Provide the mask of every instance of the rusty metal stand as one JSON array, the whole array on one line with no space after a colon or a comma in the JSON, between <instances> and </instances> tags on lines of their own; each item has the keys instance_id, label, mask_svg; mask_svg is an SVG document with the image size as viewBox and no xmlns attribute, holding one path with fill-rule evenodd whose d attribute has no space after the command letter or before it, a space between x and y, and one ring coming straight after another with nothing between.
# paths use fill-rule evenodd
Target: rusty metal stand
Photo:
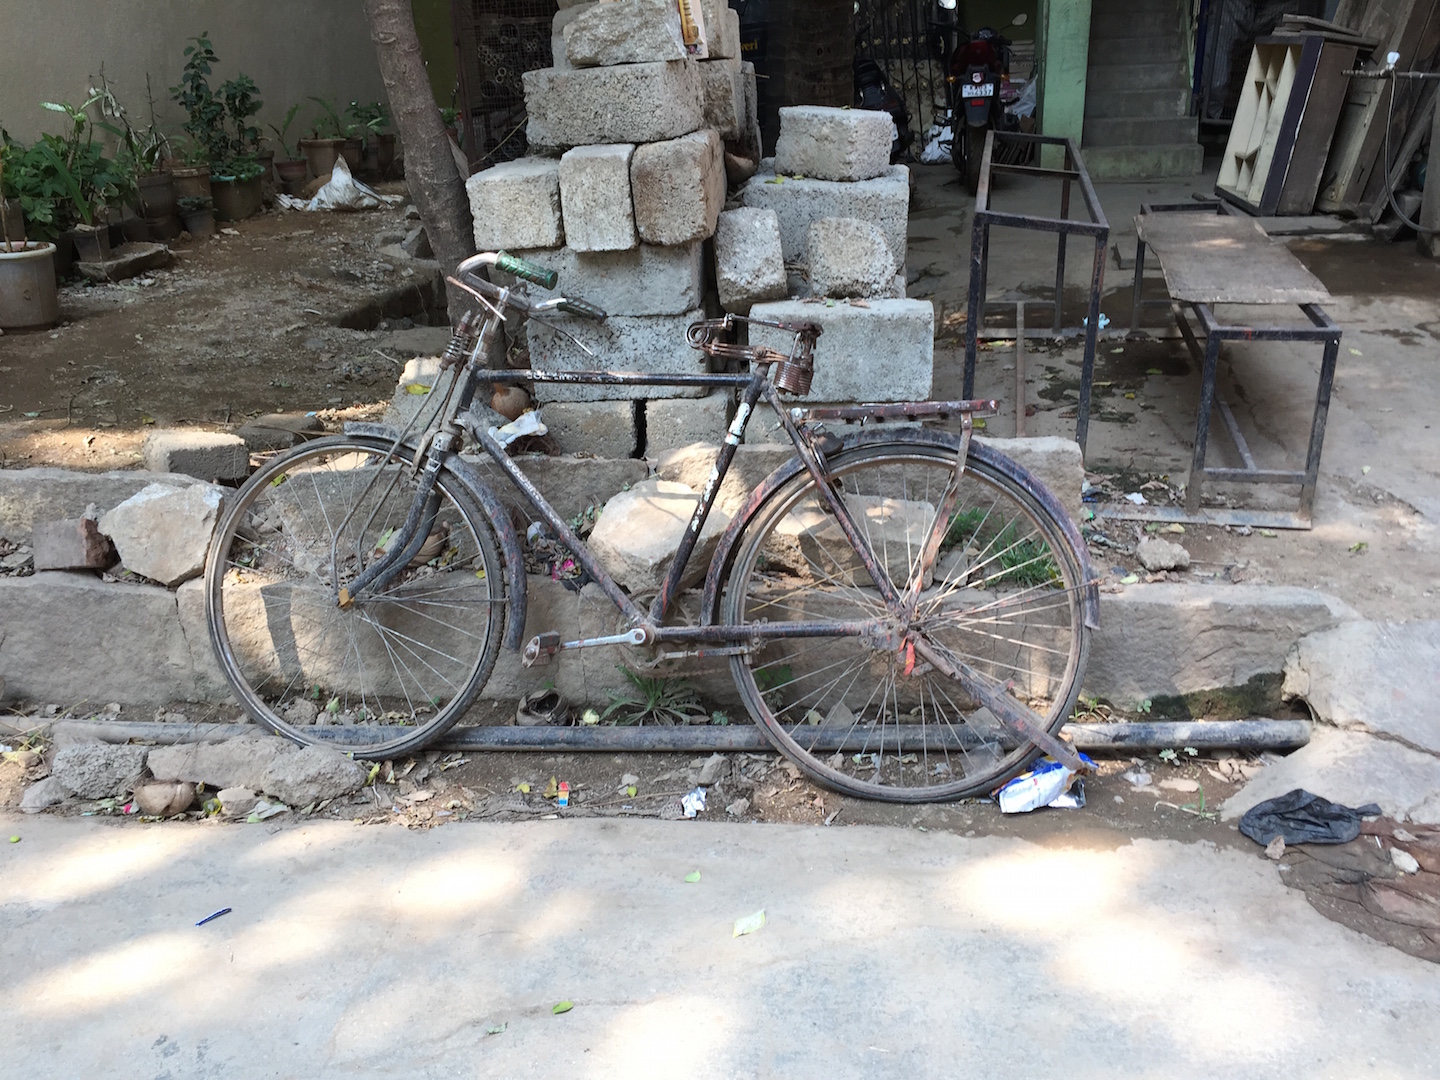
<instances>
[{"instance_id":1,"label":"rusty metal stand","mask_svg":"<svg viewBox=\"0 0 1440 1080\"><path fill-rule=\"evenodd\" d=\"M1100 304L1110 228L1077 148L1070 138L992 131L987 134L973 216L963 395L972 398L979 339L986 335L981 327L986 308L1010 308L1010 302L986 302L985 293L991 227L1001 226L1057 233L1057 252L1054 299L1014 302L1017 313L1017 386L1022 386L1023 337L1058 337L1083 333L1085 342L1076 433L1083 455L1086 445L1096 342L1099 330ZM1062 182L1059 217L1002 212L990 209L990 182L993 173L1008 173L1057 179ZM1072 234L1091 238L1095 245L1087 316L1083 327L1068 331L1062 326L1062 306L1068 236ZM1004 164L992 161L996 140L1041 146L1063 146L1065 154L1062 168ZM1051 309L1051 326L1027 328L1023 308L1027 304ZM1070 215L1071 183L1078 183L1089 220L1071 219ZM1024 400L1017 401L1017 431L1023 431Z\"/></svg>"}]
</instances>

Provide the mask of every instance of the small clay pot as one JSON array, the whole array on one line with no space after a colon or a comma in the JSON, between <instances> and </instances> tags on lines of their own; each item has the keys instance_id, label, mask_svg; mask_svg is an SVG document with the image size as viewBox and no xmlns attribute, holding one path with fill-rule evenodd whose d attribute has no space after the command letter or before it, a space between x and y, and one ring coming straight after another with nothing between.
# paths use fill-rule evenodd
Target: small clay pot
<instances>
[{"instance_id":1,"label":"small clay pot","mask_svg":"<svg viewBox=\"0 0 1440 1080\"><path fill-rule=\"evenodd\" d=\"M531 405L530 395L521 387L513 385L497 386L492 394L491 407L508 421L513 421L525 412Z\"/></svg>"},{"instance_id":2,"label":"small clay pot","mask_svg":"<svg viewBox=\"0 0 1440 1080\"><path fill-rule=\"evenodd\" d=\"M141 814L148 816L171 817L187 811L195 800L195 786L190 782L154 782L141 785L134 792L135 801Z\"/></svg>"}]
</instances>

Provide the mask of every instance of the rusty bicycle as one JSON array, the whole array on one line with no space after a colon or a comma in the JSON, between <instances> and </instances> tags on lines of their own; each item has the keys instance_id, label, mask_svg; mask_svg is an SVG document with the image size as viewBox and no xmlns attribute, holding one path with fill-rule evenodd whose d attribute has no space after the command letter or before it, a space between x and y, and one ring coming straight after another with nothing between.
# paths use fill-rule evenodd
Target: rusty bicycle
<instances>
[{"instance_id":1,"label":"rusty bicycle","mask_svg":"<svg viewBox=\"0 0 1440 1080\"><path fill-rule=\"evenodd\" d=\"M1044 751L1080 770L1079 756L1057 736L1078 696L1098 601L1084 543L1056 498L1021 466L971 438L973 417L996 412L993 400L838 406L785 403L810 391L818 328L808 323L769 324L794 337L789 352L736 343L737 316L698 322L689 331L698 369L664 374L491 368L507 310L542 319L607 317L586 301L558 296L538 302L479 273L489 267L554 290L557 274L502 252L471 257L450 280L478 305L455 325L428 421L402 430L360 423L267 460L231 500L218 526L206 572L207 623L218 660L239 701L258 722L300 743L324 742L375 760L425 747L459 722L491 675L501 649L522 650L529 664L564 650L606 645L724 657L749 714L778 750L823 785L860 797L913 802L986 795ZM720 388L737 395L737 406L667 578L647 606L625 592L470 408L478 387L523 382ZM567 642L551 630L525 640L526 578L522 540L499 493L461 450L478 446L620 613L617 633ZM773 411L795 454L757 486L723 532L704 576L698 619L679 624L673 611L687 565L752 416L762 404ZM923 426L949 418L958 431Z\"/></svg>"}]
</instances>

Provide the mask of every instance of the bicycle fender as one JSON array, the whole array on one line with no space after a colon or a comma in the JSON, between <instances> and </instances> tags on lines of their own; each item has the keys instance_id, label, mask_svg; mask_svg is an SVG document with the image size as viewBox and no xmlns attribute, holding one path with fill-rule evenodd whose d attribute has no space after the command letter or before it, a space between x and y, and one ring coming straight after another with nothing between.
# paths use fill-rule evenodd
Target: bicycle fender
<instances>
[{"instance_id":1,"label":"bicycle fender","mask_svg":"<svg viewBox=\"0 0 1440 1080\"><path fill-rule=\"evenodd\" d=\"M1078 529L1059 500L1034 474L992 447L971 441L969 454L1008 476L1039 502L1066 536L1080 560L1082 577L1085 584L1082 595L1083 617L1087 628L1096 629L1099 625L1098 581L1089 560L1088 549ZM703 625L717 625L721 592L733 561L737 541L752 518L779 488L806 469L797 455L778 467L758 485L722 534L706 575L701 609ZM959 451L960 435L921 428L900 432L877 430L863 431L843 438L839 453L876 443L906 441Z\"/></svg>"},{"instance_id":2,"label":"bicycle fender","mask_svg":"<svg viewBox=\"0 0 1440 1080\"><path fill-rule=\"evenodd\" d=\"M522 648L527 609L527 581L524 569L523 551L507 508L494 491L470 464L457 454L446 454L444 465L461 483L480 506L496 535L504 562L509 601L502 647L517 653ZM369 437L384 441L387 447L394 444L399 432L385 425L365 422L348 422L344 429L347 435ZM413 454L418 446L418 438L412 433L400 445Z\"/></svg>"}]
</instances>

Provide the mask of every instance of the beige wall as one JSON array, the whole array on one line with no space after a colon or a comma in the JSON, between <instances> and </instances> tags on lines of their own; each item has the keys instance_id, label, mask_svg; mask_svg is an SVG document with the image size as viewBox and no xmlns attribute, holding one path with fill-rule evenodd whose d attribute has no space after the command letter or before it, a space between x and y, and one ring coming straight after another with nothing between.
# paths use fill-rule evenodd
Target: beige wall
<instances>
[{"instance_id":1,"label":"beige wall","mask_svg":"<svg viewBox=\"0 0 1440 1080\"><path fill-rule=\"evenodd\" d=\"M145 75L149 72L162 128L177 134L186 116L170 99L168 88L179 81L187 40L206 31L221 62L210 78L212 88L241 71L253 77L262 94L261 123L279 123L290 103L303 103L289 139L319 110L307 97L330 97L341 108L353 99L373 101L386 98L360 0L0 0L0 126L27 143L44 130L57 130L57 115L40 108L40 101L83 102L91 75L98 77L102 63L109 84L134 117L145 120Z\"/></svg>"}]
</instances>

